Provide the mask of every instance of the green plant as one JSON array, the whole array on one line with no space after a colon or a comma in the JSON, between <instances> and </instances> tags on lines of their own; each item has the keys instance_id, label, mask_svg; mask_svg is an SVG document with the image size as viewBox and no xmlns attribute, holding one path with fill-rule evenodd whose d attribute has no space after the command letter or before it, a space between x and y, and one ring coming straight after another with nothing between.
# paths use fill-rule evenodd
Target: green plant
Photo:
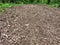
<instances>
[{"instance_id":1,"label":"green plant","mask_svg":"<svg viewBox=\"0 0 60 45\"><path fill-rule=\"evenodd\" d=\"M8 3L0 3L0 12L2 12L4 8L9 8L15 5L16 4Z\"/></svg>"},{"instance_id":2,"label":"green plant","mask_svg":"<svg viewBox=\"0 0 60 45\"><path fill-rule=\"evenodd\" d=\"M48 0L41 0L42 5L43 4L47 4Z\"/></svg>"},{"instance_id":3,"label":"green plant","mask_svg":"<svg viewBox=\"0 0 60 45\"><path fill-rule=\"evenodd\" d=\"M52 7L60 7L60 0L0 0L0 11L4 10L2 9L4 8L13 7L11 6L17 5L30 4L47 4L51 6Z\"/></svg>"}]
</instances>

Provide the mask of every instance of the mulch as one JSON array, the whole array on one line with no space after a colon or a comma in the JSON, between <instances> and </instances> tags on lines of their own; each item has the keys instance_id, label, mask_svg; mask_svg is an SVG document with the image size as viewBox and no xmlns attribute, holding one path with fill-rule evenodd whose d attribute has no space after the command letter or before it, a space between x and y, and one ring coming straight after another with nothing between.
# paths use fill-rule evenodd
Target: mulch
<instances>
[{"instance_id":1,"label":"mulch","mask_svg":"<svg viewBox=\"0 0 60 45\"><path fill-rule=\"evenodd\" d=\"M35 5L30 4L26 5L20 6L16 6L9 8L5 8L3 13L2 11L0 14L0 45L60 45L60 9L53 8L48 6L40 5Z\"/></svg>"}]
</instances>

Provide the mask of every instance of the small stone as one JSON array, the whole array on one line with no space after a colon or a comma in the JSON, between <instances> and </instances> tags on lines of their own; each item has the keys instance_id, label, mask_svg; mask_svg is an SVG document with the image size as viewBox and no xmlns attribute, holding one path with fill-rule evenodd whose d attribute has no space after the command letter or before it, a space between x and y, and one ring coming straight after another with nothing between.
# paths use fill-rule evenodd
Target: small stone
<instances>
[{"instance_id":1,"label":"small stone","mask_svg":"<svg viewBox=\"0 0 60 45\"><path fill-rule=\"evenodd\" d=\"M8 26L10 26L9 24Z\"/></svg>"},{"instance_id":2,"label":"small stone","mask_svg":"<svg viewBox=\"0 0 60 45\"><path fill-rule=\"evenodd\" d=\"M25 24L25 26L29 26L29 24Z\"/></svg>"},{"instance_id":3,"label":"small stone","mask_svg":"<svg viewBox=\"0 0 60 45\"><path fill-rule=\"evenodd\" d=\"M2 35L8 38L8 35L4 34Z\"/></svg>"}]
</instances>

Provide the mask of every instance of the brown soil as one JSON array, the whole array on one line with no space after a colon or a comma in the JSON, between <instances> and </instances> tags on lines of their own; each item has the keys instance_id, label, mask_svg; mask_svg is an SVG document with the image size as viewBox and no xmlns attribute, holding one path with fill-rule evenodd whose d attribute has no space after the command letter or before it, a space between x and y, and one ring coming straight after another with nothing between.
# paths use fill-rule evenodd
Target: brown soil
<instances>
[{"instance_id":1,"label":"brown soil","mask_svg":"<svg viewBox=\"0 0 60 45\"><path fill-rule=\"evenodd\" d=\"M59 9L55 9L47 6L38 5L34 5L30 4L29 5L17 6L15 6L11 8L4 9L4 12L1 12L0 15L0 45L60 45L60 10Z\"/></svg>"}]
</instances>

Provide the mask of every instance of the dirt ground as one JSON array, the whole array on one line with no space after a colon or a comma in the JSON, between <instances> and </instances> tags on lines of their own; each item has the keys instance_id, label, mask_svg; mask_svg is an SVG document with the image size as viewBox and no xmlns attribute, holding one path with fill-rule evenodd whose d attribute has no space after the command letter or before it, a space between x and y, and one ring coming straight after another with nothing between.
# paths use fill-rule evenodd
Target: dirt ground
<instances>
[{"instance_id":1,"label":"dirt ground","mask_svg":"<svg viewBox=\"0 0 60 45\"><path fill-rule=\"evenodd\" d=\"M0 45L60 45L60 9L56 9L51 7L39 5L34 5L30 4L30 5L17 6L11 7L13 8L8 8L4 9L4 12L1 12L0 15Z\"/></svg>"}]
</instances>

